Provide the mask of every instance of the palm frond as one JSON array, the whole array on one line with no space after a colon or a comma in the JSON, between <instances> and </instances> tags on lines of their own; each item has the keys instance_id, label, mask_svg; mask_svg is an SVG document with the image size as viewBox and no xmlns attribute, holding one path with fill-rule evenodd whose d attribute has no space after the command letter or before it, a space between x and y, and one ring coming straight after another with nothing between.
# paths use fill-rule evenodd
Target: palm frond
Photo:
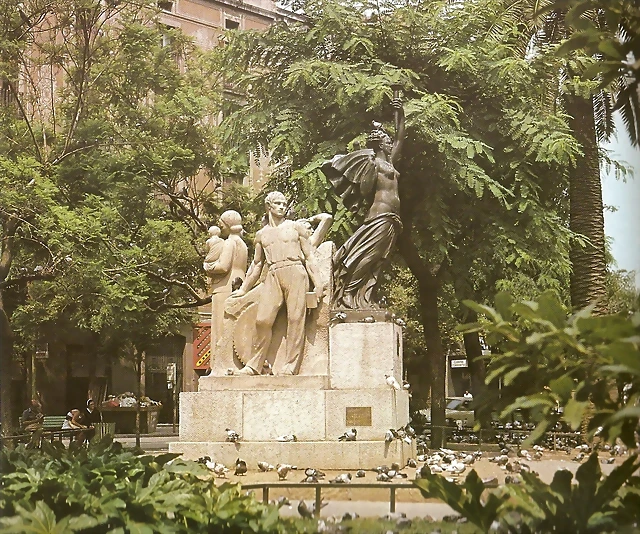
<instances>
[{"instance_id":1,"label":"palm frond","mask_svg":"<svg viewBox=\"0 0 640 534\"><path fill-rule=\"evenodd\" d=\"M595 124L597 136L600 141L604 141L609 139L613 133L615 128L613 118L611 96L608 91L600 90L593 98Z\"/></svg>"},{"instance_id":2,"label":"palm frond","mask_svg":"<svg viewBox=\"0 0 640 534\"><path fill-rule=\"evenodd\" d=\"M626 129L633 146L640 147L640 88L638 80L636 79L626 85L617 96L617 100L612 110L619 110Z\"/></svg>"}]
</instances>

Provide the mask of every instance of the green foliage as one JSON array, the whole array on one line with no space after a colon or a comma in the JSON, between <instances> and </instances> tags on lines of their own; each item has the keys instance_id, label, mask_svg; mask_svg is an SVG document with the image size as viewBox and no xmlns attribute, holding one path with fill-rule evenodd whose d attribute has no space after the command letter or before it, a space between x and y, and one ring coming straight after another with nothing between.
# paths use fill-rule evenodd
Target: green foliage
<instances>
[{"instance_id":1,"label":"green foliage","mask_svg":"<svg viewBox=\"0 0 640 534\"><path fill-rule=\"evenodd\" d=\"M492 355L487 376L487 383L502 383L502 389L482 401L484 410L502 409L501 417L506 417L517 410L526 410L537 424L527 442L535 441L561 418L575 429L580 429L587 407L592 408L593 414L588 423L588 429L592 436L596 434L610 442L620 439L629 446L635 446L635 432L640 414L638 404L640 393L640 312L593 317L588 308L570 316L553 292L545 292L535 301L514 302L511 296L503 293L496 296L495 308L468 301L464 303L484 317L480 322L461 326L463 331L484 331L488 342L497 354Z\"/></svg>"},{"instance_id":2,"label":"green foliage","mask_svg":"<svg viewBox=\"0 0 640 534\"><path fill-rule=\"evenodd\" d=\"M0 527L3 532L25 532L48 534L70 532L173 532L290 532L287 521L280 520L277 508L261 504L241 490L240 486L226 483L216 487L212 473L201 464L180 460L176 454L145 456L124 448L107 437L88 449L80 448L67 450L60 444L45 444L42 450L28 450L22 446L12 451L3 449L0 458L1 471L0 506L3 511Z\"/></svg>"},{"instance_id":3,"label":"green foliage","mask_svg":"<svg viewBox=\"0 0 640 534\"><path fill-rule=\"evenodd\" d=\"M573 31L557 50L557 54L563 56L572 56L577 50L596 57L597 61L585 70L583 76L587 79L595 80L601 89L607 88L612 92L616 101L613 108L620 111L632 143L637 146L640 141L640 102L638 98L638 85L640 81L640 64L638 60L640 53L640 10L637 4L624 0L553 0L542 12L556 10L566 12L566 23Z\"/></svg>"},{"instance_id":4,"label":"green foliage","mask_svg":"<svg viewBox=\"0 0 640 534\"><path fill-rule=\"evenodd\" d=\"M444 477L426 472L425 478L418 479L413 483L418 487L425 498L437 498L445 502L477 528L477 532L488 532L494 522L498 518L507 496L492 492L485 493L486 487L473 469L467 476L463 484L459 485L449 481Z\"/></svg>"},{"instance_id":5,"label":"green foliage","mask_svg":"<svg viewBox=\"0 0 640 534\"><path fill-rule=\"evenodd\" d=\"M622 529L634 525L638 520L640 480L635 474L640 465L637 455L632 455L607 476L602 475L597 453L593 453L577 470L574 483L572 473L567 470L558 470L549 485L540 480L536 474L529 472L521 472L521 484L510 484L496 490L487 490L473 469L462 484L447 481L444 477L427 473L426 478L414 482L425 498L438 498L445 502L476 528L476 532L488 532L497 528L498 532L528 533L568 532L575 533L618 532Z\"/></svg>"},{"instance_id":6,"label":"green foliage","mask_svg":"<svg viewBox=\"0 0 640 534\"><path fill-rule=\"evenodd\" d=\"M516 511L515 515L505 514L504 523L509 526L509 531L525 533L542 532L568 532L577 533L618 532L620 528L635 523L638 518L637 500L639 487L637 477L633 475L640 465L637 455L631 456L618 466L607 476L602 475L597 453L593 453L578 469L573 483L571 471L561 470L556 472L550 485L543 483L533 473L522 473L523 485L507 485L507 493L510 498L509 507Z\"/></svg>"},{"instance_id":7,"label":"green foliage","mask_svg":"<svg viewBox=\"0 0 640 534\"><path fill-rule=\"evenodd\" d=\"M192 318L194 308L205 303L206 278L202 270L202 246L209 220L220 213L219 198L211 184L218 161L214 160L210 118L217 106L206 75L207 65L188 39L157 24L155 2L100 2L92 0L70 0L63 2L2 0L2 48L0 67L10 86L11 105L0 106L0 218L2 225L0 289L15 298L8 309L19 350L30 350L45 328L57 325L56 332L63 336L65 326L92 332L99 345L115 338L123 344L147 345L153 336L173 333ZM57 20L58 39L36 39L34 27L44 16ZM54 95L42 90L44 66L52 66L60 86ZM10 67L29 63L25 84ZM24 83L28 90L16 92L17 83Z\"/></svg>"}]
</instances>

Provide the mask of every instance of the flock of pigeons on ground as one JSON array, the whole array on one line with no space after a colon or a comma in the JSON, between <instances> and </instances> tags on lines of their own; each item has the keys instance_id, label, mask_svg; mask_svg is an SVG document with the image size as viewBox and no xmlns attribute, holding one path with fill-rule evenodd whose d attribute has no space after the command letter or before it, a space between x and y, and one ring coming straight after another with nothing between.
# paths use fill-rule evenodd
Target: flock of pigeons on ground
<instances>
[{"instance_id":1,"label":"flock of pigeons on ground","mask_svg":"<svg viewBox=\"0 0 640 534\"><path fill-rule=\"evenodd\" d=\"M529 450L512 447L504 442L499 442L500 452L491 454L481 451L467 452L443 448L417 455L415 459L409 458L404 466L397 463L382 465L369 469L357 469L354 474L350 472L341 473L330 479L326 480L326 474L317 468L309 467L302 469L294 465L279 463L274 465L264 461L258 461L257 466L260 472L274 472L280 481L292 480L287 478L294 473L299 475L295 482L314 484L324 482L339 485L350 484L355 479L374 479L378 482L399 482L410 477L409 469L414 470L414 479L426 478L430 473L443 476L450 482L457 483L460 477L477 461L486 456L488 461L496 464L505 474L504 480L506 484L521 484L520 474L524 472L533 472L531 464L543 459L548 449L536 444ZM225 478L231 469L220 463L213 461L208 455L197 460L213 472L217 477ZM344 517L325 520L319 520L318 532L341 532L335 525L343 520L356 518L357 514L347 513ZM604 445L601 450L609 453L610 457L601 459L602 463L610 464L615 462L616 457L627 453L626 447L619 445L612 446ZM573 461L582 462L592 450L591 445L581 444L567 452ZM298 514L305 518L315 517L315 504L308 505L304 500L300 500L297 507ZM234 476L245 476L248 470L247 462L238 457L233 468ZM410 524L410 520L403 513L387 514L386 519L394 521L398 526ZM481 479L486 488L496 488L499 483L497 475ZM278 507L291 506L290 502L285 496L271 502ZM357 434L353 429L344 433L344 439L354 441ZM402 427L405 434L402 438L396 429L391 439L403 439L408 435L406 427ZM320 506L327 506L323 501Z\"/></svg>"}]
</instances>

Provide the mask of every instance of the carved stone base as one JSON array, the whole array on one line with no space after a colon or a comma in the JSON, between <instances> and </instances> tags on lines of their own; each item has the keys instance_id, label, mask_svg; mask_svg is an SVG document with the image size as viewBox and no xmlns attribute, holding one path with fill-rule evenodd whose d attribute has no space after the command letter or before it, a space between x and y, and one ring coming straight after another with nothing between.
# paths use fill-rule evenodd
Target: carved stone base
<instances>
[{"instance_id":1,"label":"carved stone base","mask_svg":"<svg viewBox=\"0 0 640 534\"><path fill-rule=\"evenodd\" d=\"M390 465L393 461L405 466L407 459L416 457L415 442L411 445L398 441L389 444L382 441L329 442L325 441L293 442L241 442L237 443L219 442L186 442L182 441L169 443L169 452L181 452L185 458L195 460L203 456L207 456L228 466L232 466L238 457L246 461L250 470L257 470L257 461L264 461L272 464L285 463L297 466L300 470L290 472L287 480L299 482L304 478L303 470L307 467L342 470L371 469L382 464Z\"/></svg>"},{"instance_id":2,"label":"carved stone base","mask_svg":"<svg viewBox=\"0 0 640 534\"><path fill-rule=\"evenodd\" d=\"M180 404L180 442L206 442L225 441L227 428L231 428L240 434L244 442L276 441L279 436L293 434L301 441L336 441L347 429L356 428L360 439L367 440L384 440L385 432L391 428L396 429L408 423L409 401L407 392L388 389L331 390L291 389L270 390L262 389L202 391L181 393Z\"/></svg>"}]
</instances>

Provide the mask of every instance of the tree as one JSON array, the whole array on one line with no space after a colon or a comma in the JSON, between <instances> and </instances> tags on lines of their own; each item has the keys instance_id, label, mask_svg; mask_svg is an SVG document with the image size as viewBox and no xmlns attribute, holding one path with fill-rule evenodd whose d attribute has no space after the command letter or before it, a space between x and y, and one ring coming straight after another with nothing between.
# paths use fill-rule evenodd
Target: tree
<instances>
[{"instance_id":1,"label":"tree","mask_svg":"<svg viewBox=\"0 0 640 534\"><path fill-rule=\"evenodd\" d=\"M640 80L640 9L634 3L627 0L556 0L543 10L566 10L566 23L573 29L570 37L559 47L558 54L568 55L574 50L581 49L598 59L584 74L586 78L598 81L600 89L609 89L614 97L613 111L619 110L632 144L638 146L640 139L640 100L638 96L638 88Z\"/></svg>"},{"instance_id":2,"label":"tree","mask_svg":"<svg viewBox=\"0 0 640 534\"><path fill-rule=\"evenodd\" d=\"M293 172L288 191L311 211L330 209L336 213L333 229L334 240L342 240L354 224L318 170L322 160L362 142L371 119L390 120L384 105L392 96L391 85L402 85L409 133L400 170L401 217L405 228L398 242L399 255L415 279L422 330L428 356L421 369L422 383L430 383L434 426L444 426L444 381L446 360L442 340L439 297L448 283L475 289L475 283L485 279L487 288L496 283L516 270L557 279L566 263L567 232L563 224L564 182L568 165L578 153L564 114L549 113L540 106L545 85L540 80L555 60L551 56L530 63L519 56L511 43L519 31L516 26L504 29L504 41L497 46L483 39L500 7L500 2L470 2L452 9L447 3L425 2L399 7L388 3L376 8L343 2L307 2L303 6L307 24L277 25L264 33L239 33L216 53L218 69L244 98L244 105L227 115L220 128L220 145L225 153L240 155L259 142L292 161Z\"/></svg>"},{"instance_id":3,"label":"tree","mask_svg":"<svg viewBox=\"0 0 640 534\"><path fill-rule=\"evenodd\" d=\"M19 330L18 347L32 347L46 325L69 325L96 333L99 344L115 339L140 351L152 337L171 332L191 317L191 309L208 301L204 296L205 278L201 270L201 249L208 221L218 207L212 196L212 187L195 188L197 179L203 184L214 179L205 171L213 166L208 120L216 106L205 94L208 87L196 49L176 31L162 39L164 30L154 22L156 12L150 4L83 1L20 3L3 0L1 69L11 96L8 105L1 107L0 157L0 209L3 225L0 273L3 369L8 369L12 351L4 349ZM2 373L2 431L10 427L10 374ZM50 72L48 81L59 87L55 96L44 91L43 72ZM27 90L17 90L21 79L28 80ZM7 297L16 295L13 306L7 307Z\"/></svg>"}]
</instances>

